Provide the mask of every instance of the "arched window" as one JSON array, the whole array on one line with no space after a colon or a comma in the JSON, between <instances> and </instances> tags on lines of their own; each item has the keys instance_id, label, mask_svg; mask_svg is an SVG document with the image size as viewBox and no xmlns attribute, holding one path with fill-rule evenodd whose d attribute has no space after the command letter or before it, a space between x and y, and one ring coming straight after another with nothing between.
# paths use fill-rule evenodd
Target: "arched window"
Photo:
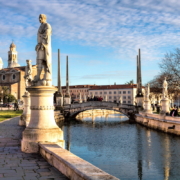
<instances>
[{"instance_id":1,"label":"arched window","mask_svg":"<svg viewBox=\"0 0 180 180\"><path fill-rule=\"evenodd\" d=\"M16 75L14 73L12 76L13 81L15 78L16 80Z\"/></svg>"},{"instance_id":2,"label":"arched window","mask_svg":"<svg viewBox=\"0 0 180 180\"><path fill-rule=\"evenodd\" d=\"M2 75L2 80L5 80L6 78L6 76L4 75Z\"/></svg>"}]
</instances>

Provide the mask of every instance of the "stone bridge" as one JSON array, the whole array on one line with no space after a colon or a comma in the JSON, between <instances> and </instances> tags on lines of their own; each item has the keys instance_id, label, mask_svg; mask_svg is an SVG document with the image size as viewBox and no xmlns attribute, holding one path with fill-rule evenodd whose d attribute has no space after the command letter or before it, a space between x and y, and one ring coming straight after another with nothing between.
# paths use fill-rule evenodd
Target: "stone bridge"
<instances>
[{"instance_id":1,"label":"stone bridge","mask_svg":"<svg viewBox=\"0 0 180 180\"><path fill-rule=\"evenodd\" d=\"M103 109L116 111L121 113L129 117L129 119L133 121L135 118L135 114L138 113L138 107L137 107L133 105L124 104L120 104L112 102L100 101L89 101L87 102L74 104L66 105L63 107L64 115L67 118L74 118L80 113L84 111L96 109Z\"/></svg>"}]
</instances>

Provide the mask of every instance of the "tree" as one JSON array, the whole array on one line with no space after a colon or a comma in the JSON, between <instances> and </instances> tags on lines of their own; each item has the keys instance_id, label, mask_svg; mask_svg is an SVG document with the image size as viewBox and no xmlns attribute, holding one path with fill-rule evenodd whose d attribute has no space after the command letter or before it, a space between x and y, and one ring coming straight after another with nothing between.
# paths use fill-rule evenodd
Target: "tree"
<instances>
[{"instance_id":1,"label":"tree","mask_svg":"<svg viewBox=\"0 0 180 180\"><path fill-rule=\"evenodd\" d=\"M134 84L133 78L132 80L129 80L131 81L124 83L129 85Z\"/></svg>"},{"instance_id":2,"label":"tree","mask_svg":"<svg viewBox=\"0 0 180 180\"><path fill-rule=\"evenodd\" d=\"M171 88L176 88L174 87L180 86L180 49L178 48L176 48L173 52L167 53L166 53L164 57L159 64L159 66L161 70L161 74L165 74L168 78L168 83L170 84Z\"/></svg>"}]
</instances>

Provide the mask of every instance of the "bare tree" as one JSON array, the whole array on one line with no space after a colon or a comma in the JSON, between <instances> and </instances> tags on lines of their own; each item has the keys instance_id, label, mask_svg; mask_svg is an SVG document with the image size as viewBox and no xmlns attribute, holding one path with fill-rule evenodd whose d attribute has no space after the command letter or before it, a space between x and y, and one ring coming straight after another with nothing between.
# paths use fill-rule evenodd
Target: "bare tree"
<instances>
[{"instance_id":1,"label":"bare tree","mask_svg":"<svg viewBox=\"0 0 180 180\"><path fill-rule=\"evenodd\" d=\"M176 48L173 52L167 53L166 53L164 57L159 64L159 66L161 70L161 74L164 74L168 79L168 83L170 84L171 88L174 88L178 86L180 87L180 49L178 48Z\"/></svg>"}]
</instances>

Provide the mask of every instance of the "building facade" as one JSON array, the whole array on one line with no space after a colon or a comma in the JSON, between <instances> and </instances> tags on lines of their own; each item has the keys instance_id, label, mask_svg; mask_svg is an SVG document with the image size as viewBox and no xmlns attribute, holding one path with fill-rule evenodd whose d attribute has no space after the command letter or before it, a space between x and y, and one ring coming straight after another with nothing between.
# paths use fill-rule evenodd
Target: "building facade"
<instances>
[{"instance_id":1,"label":"building facade","mask_svg":"<svg viewBox=\"0 0 180 180\"><path fill-rule=\"evenodd\" d=\"M0 59L0 88L1 90L2 91L2 87L4 86L8 87L8 94L10 94L14 95L16 99L21 100L22 100L22 96L24 95L25 89L25 81L24 77L25 73L25 66L20 66L18 63L17 53L16 49L16 45L13 43L11 43L10 48L10 49L8 52L8 66L7 68L3 68L3 62L1 58ZM34 77L36 73L36 65L33 65L32 68L33 71L32 76ZM1 92L1 96L3 96L3 92L2 92Z\"/></svg>"},{"instance_id":2,"label":"building facade","mask_svg":"<svg viewBox=\"0 0 180 180\"><path fill-rule=\"evenodd\" d=\"M133 85L109 85L99 86L95 86L90 89L89 90L89 95L92 96L102 97L105 100L112 102L119 102L121 97L121 102L124 104L135 104L136 100L137 89L137 85L135 84L131 84Z\"/></svg>"}]
</instances>

